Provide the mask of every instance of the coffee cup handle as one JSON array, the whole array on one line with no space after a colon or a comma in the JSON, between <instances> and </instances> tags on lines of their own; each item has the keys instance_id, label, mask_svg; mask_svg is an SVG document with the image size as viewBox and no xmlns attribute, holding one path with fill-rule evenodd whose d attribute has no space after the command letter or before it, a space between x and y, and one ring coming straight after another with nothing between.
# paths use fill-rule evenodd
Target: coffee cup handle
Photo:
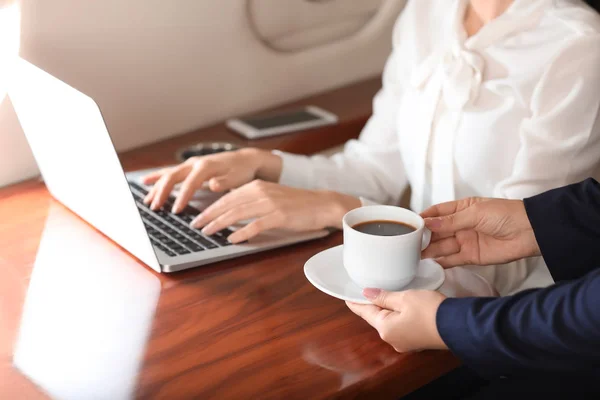
<instances>
[{"instance_id":1,"label":"coffee cup handle","mask_svg":"<svg viewBox=\"0 0 600 400\"><path fill-rule=\"evenodd\" d=\"M426 249L429 245L431 241L431 237L432 233L429 229L425 227L423 230L423 236L421 249L422 251Z\"/></svg>"}]
</instances>

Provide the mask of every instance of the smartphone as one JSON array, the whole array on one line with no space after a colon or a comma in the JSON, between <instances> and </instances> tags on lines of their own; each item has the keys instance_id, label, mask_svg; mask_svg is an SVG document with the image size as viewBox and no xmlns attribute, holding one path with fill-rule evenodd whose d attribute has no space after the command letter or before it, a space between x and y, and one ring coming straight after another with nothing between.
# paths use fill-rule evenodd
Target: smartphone
<instances>
[{"instance_id":1,"label":"smartphone","mask_svg":"<svg viewBox=\"0 0 600 400\"><path fill-rule=\"evenodd\" d=\"M338 120L337 116L318 107L312 106L307 107L290 111L230 119L226 121L227 127L249 139L256 139L313 128L328 125L336 124Z\"/></svg>"}]
</instances>

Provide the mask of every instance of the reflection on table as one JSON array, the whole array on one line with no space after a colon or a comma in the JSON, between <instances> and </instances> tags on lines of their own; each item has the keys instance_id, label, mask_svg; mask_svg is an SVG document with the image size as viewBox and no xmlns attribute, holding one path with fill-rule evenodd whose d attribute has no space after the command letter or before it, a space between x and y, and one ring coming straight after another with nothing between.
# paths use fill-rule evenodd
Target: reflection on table
<instances>
[{"instance_id":1,"label":"reflection on table","mask_svg":"<svg viewBox=\"0 0 600 400\"><path fill-rule=\"evenodd\" d=\"M98 232L56 203L51 208L42 236L24 306L14 357L14 365L52 397L62 399L125 399L133 397L136 381L161 289L159 279L132 258L127 263L120 248L107 240L98 240Z\"/></svg>"}]
</instances>

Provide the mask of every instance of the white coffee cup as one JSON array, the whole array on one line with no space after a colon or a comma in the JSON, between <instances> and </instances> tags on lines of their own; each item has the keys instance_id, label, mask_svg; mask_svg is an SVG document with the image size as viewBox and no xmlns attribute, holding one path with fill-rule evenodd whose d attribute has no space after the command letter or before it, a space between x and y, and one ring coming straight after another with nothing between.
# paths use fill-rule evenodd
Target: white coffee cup
<instances>
[{"instance_id":1,"label":"white coffee cup","mask_svg":"<svg viewBox=\"0 0 600 400\"><path fill-rule=\"evenodd\" d=\"M348 212L343 219L343 234L344 238L343 255L343 264L351 280L362 288L378 288L390 291L401 289L413 280L417 272L421 251L428 246L431 238L431 233L425 226L423 218L414 212L400 207L380 205L362 207ZM414 231L406 234L393 236L382 236L364 233L353 228L354 225L370 221L382 221L382 220L399 222L415 227Z\"/></svg>"}]
</instances>

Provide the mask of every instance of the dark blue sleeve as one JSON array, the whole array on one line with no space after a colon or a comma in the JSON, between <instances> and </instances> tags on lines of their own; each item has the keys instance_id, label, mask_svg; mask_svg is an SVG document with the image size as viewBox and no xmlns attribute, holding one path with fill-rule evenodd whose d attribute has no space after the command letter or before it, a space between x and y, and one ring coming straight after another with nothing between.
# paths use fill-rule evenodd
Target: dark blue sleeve
<instances>
[{"instance_id":1,"label":"dark blue sleeve","mask_svg":"<svg viewBox=\"0 0 600 400\"><path fill-rule=\"evenodd\" d=\"M593 269L600 267L600 185L594 179L588 179L583 182L552 190L524 200L525 207L543 257L555 281L574 279L582 276Z\"/></svg>"},{"instance_id":2,"label":"dark blue sleeve","mask_svg":"<svg viewBox=\"0 0 600 400\"><path fill-rule=\"evenodd\" d=\"M600 376L600 268L600 207L600 187L596 181L589 179L581 183L550 191L525 200L525 207L543 256L554 279L559 283L548 288L525 291L512 296L501 298L481 298L447 299L440 305L437 314L437 324L440 335L451 351L471 367L486 377L545 371L593 371Z\"/></svg>"},{"instance_id":3,"label":"dark blue sleeve","mask_svg":"<svg viewBox=\"0 0 600 400\"><path fill-rule=\"evenodd\" d=\"M596 270L575 281L559 283L548 288L525 291L512 296L501 298L480 298L446 299L440 306L437 313L437 327L442 338L451 351L467 365L484 376L492 378L502 375L524 375L546 371L562 372L583 371L594 371L600 375L600 270Z\"/></svg>"}]
</instances>

